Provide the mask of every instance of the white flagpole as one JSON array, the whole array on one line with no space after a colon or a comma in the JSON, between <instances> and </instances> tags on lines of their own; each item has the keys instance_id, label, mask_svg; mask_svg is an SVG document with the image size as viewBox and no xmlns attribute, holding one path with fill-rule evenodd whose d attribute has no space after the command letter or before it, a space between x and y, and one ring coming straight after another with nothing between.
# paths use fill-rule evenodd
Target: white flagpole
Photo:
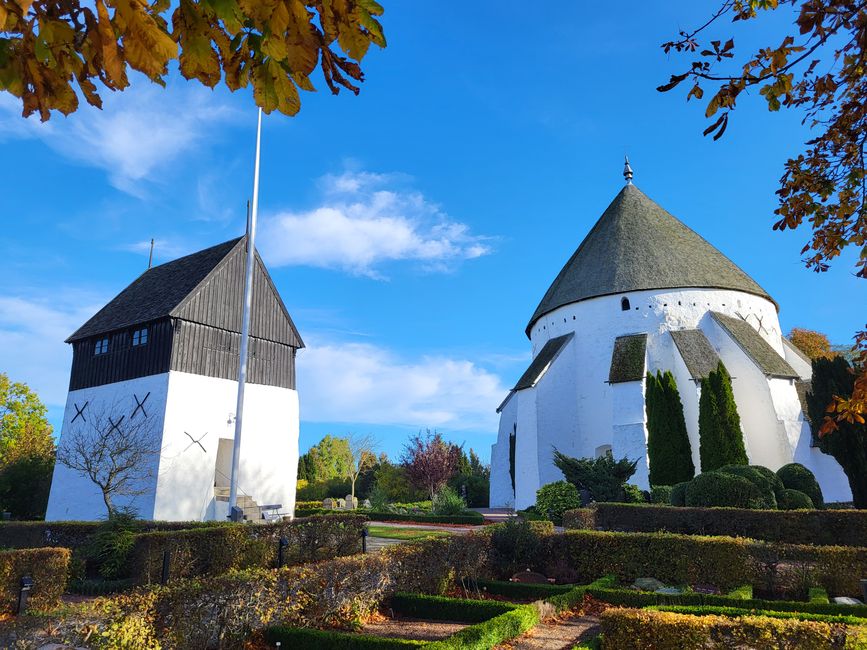
<instances>
[{"instance_id":1,"label":"white flagpole","mask_svg":"<svg viewBox=\"0 0 867 650\"><path fill-rule=\"evenodd\" d=\"M253 276L255 256L255 238L258 206L262 111L260 107L258 114L252 206L247 225L247 237L245 281L241 339L236 413L229 496L229 517L234 521L241 521L241 513L236 512L237 504L238 481L245 387L248 361L248 350Z\"/></svg>"}]
</instances>

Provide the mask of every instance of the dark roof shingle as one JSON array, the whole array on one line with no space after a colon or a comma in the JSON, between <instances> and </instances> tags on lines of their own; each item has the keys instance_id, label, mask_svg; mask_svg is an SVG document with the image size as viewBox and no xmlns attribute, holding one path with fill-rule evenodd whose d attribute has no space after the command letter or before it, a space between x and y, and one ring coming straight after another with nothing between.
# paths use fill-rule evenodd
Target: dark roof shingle
<instances>
[{"instance_id":1,"label":"dark roof shingle","mask_svg":"<svg viewBox=\"0 0 867 650\"><path fill-rule=\"evenodd\" d=\"M757 295L772 301L767 292L723 254L692 230L651 200L633 185L627 185L615 198L587 235L553 282L535 311L526 330L528 336L535 322L544 315L564 305L600 296L643 290L677 288L715 288L735 290Z\"/></svg>"},{"instance_id":2,"label":"dark roof shingle","mask_svg":"<svg viewBox=\"0 0 867 650\"><path fill-rule=\"evenodd\" d=\"M643 380L645 373L645 360L647 333L617 337L615 340L609 374L609 383L618 383Z\"/></svg>"},{"instance_id":3,"label":"dark roof shingle","mask_svg":"<svg viewBox=\"0 0 867 650\"><path fill-rule=\"evenodd\" d=\"M712 316L720 325L765 374L772 377L791 378L798 378L799 374L784 359L751 325L742 319L732 317L719 312L711 311Z\"/></svg>"},{"instance_id":4,"label":"dark roof shingle","mask_svg":"<svg viewBox=\"0 0 867 650\"><path fill-rule=\"evenodd\" d=\"M699 380L708 376L711 371L715 371L719 362L719 357L702 331L697 329L689 330L673 330L669 332L693 380Z\"/></svg>"},{"instance_id":5,"label":"dark roof shingle","mask_svg":"<svg viewBox=\"0 0 867 650\"><path fill-rule=\"evenodd\" d=\"M574 337L574 332L548 340L518 381L512 391L517 391L534 386L541 378L568 342Z\"/></svg>"},{"instance_id":6,"label":"dark roof shingle","mask_svg":"<svg viewBox=\"0 0 867 650\"><path fill-rule=\"evenodd\" d=\"M67 342L74 341L168 316L208 275L232 250L244 237L240 237L149 269L136 279L68 338Z\"/></svg>"}]
</instances>

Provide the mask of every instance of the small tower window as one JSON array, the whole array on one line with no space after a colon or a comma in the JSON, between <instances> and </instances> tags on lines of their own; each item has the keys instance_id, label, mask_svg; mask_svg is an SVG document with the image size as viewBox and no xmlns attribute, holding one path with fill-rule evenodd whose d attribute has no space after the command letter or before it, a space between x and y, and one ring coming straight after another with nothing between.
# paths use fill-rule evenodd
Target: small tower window
<instances>
[{"instance_id":1,"label":"small tower window","mask_svg":"<svg viewBox=\"0 0 867 650\"><path fill-rule=\"evenodd\" d=\"M108 352L109 341L110 340L106 337L96 341L94 351L94 355L100 355L104 354Z\"/></svg>"},{"instance_id":2,"label":"small tower window","mask_svg":"<svg viewBox=\"0 0 867 650\"><path fill-rule=\"evenodd\" d=\"M145 327L134 331L132 337L132 346L141 346L147 344L148 340L148 328Z\"/></svg>"},{"instance_id":3,"label":"small tower window","mask_svg":"<svg viewBox=\"0 0 867 650\"><path fill-rule=\"evenodd\" d=\"M612 455L612 446L607 444L596 447L595 452L595 457L600 458Z\"/></svg>"},{"instance_id":4,"label":"small tower window","mask_svg":"<svg viewBox=\"0 0 867 650\"><path fill-rule=\"evenodd\" d=\"M626 311L630 310L630 302L628 298L624 297L621 300L621 309L622 311Z\"/></svg>"}]
</instances>

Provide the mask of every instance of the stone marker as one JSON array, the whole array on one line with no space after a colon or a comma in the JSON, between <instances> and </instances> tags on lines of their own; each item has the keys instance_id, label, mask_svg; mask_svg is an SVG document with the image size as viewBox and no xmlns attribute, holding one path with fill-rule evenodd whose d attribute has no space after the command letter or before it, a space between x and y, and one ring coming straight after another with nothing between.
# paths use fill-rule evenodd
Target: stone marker
<instances>
[{"instance_id":1,"label":"stone marker","mask_svg":"<svg viewBox=\"0 0 867 650\"><path fill-rule=\"evenodd\" d=\"M637 578L631 587L638 590L645 591L655 591L663 588L667 586L660 581L654 578Z\"/></svg>"},{"instance_id":2,"label":"stone marker","mask_svg":"<svg viewBox=\"0 0 867 650\"><path fill-rule=\"evenodd\" d=\"M542 574L535 572L533 572L528 569L525 571L519 572L513 575L509 580L513 582L529 584L546 584L549 582L547 577Z\"/></svg>"},{"instance_id":3,"label":"stone marker","mask_svg":"<svg viewBox=\"0 0 867 650\"><path fill-rule=\"evenodd\" d=\"M326 509L332 509L335 507L334 500L331 498L327 498L323 500L323 508Z\"/></svg>"},{"instance_id":4,"label":"stone marker","mask_svg":"<svg viewBox=\"0 0 867 650\"><path fill-rule=\"evenodd\" d=\"M353 496L351 495L347 495L344 501L345 505L344 506L345 509L350 510L356 509L358 506L358 498Z\"/></svg>"},{"instance_id":5,"label":"stone marker","mask_svg":"<svg viewBox=\"0 0 867 650\"><path fill-rule=\"evenodd\" d=\"M864 603L857 599L849 597L835 597L832 599L835 604L854 606L857 605L863 605Z\"/></svg>"}]
</instances>

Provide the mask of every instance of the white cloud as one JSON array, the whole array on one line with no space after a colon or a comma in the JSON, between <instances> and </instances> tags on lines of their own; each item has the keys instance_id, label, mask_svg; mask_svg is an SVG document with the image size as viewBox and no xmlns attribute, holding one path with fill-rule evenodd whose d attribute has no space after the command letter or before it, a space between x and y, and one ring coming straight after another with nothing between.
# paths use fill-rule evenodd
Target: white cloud
<instances>
[{"instance_id":1,"label":"white cloud","mask_svg":"<svg viewBox=\"0 0 867 650\"><path fill-rule=\"evenodd\" d=\"M51 406L61 406L65 404L71 360L71 347L63 342L71 334L102 306L102 301L89 294L60 290L49 300L39 300L17 296L0 296L0 349L2 356L0 371L8 374L13 381L23 381L36 390L43 402Z\"/></svg>"},{"instance_id":2,"label":"white cloud","mask_svg":"<svg viewBox=\"0 0 867 650\"><path fill-rule=\"evenodd\" d=\"M407 177L399 175L354 172L321 178L319 184L324 196L321 205L308 211L280 213L264 217L261 228L262 235L260 247L271 265L300 265L339 269L360 275L382 277L378 267L387 262L412 260L421 263L426 270L446 271L462 260L476 258L491 253L490 238L472 234L467 225L452 220L419 192L394 187Z\"/></svg>"},{"instance_id":3,"label":"white cloud","mask_svg":"<svg viewBox=\"0 0 867 650\"><path fill-rule=\"evenodd\" d=\"M112 185L125 192L135 195L144 195L143 181L154 180L162 169L202 141L214 124L230 118L232 111L216 99L213 92L193 85L181 85L164 89L145 83L119 93L103 92L104 108L100 110L83 103L76 112L67 117L55 113L47 123L41 123L35 115L26 120L21 117L20 101L4 93L0 98L0 138L40 138L50 147L68 158L106 171Z\"/></svg>"},{"instance_id":4,"label":"white cloud","mask_svg":"<svg viewBox=\"0 0 867 650\"><path fill-rule=\"evenodd\" d=\"M370 344L356 343L311 343L298 357L298 384L302 420L316 422L343 422L394 425L409 425L415 427L448 427L454 429L496 430L497 420L495 409L508 391L498 376L480 367L470 360L436 355L427 355L411 360L403 359L387 349Z\"/></svg>"},{"instance_id":5,"label":"white cloud","mask_svg":"<svg viewBox=\"0 0 867 650\"><path fill-rule=\"evenodd\" d=\"M193 252L192 248L184 244L166 239L154 238L153 245L154 265L163 261L174 259ZM146 256L150 254L151 244L151 240L147 239L118 246L118 250L139 254Z\"/></svg>"}]
</instances>

